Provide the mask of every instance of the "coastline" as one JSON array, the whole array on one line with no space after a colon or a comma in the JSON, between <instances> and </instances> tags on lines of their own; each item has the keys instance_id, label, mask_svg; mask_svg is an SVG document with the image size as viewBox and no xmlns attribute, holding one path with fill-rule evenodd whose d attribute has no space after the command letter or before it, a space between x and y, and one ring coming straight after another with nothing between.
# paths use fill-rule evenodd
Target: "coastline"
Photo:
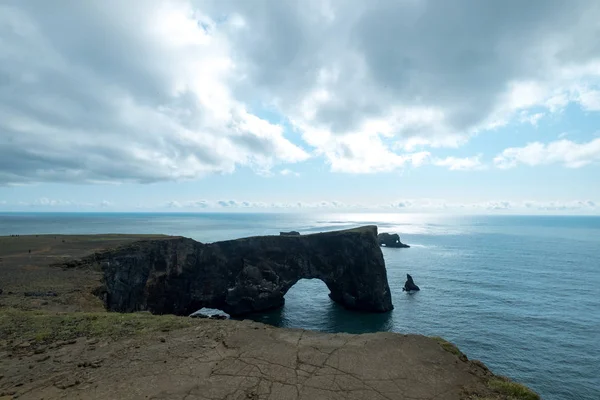
<instances>
[{"instance_id":1,"label":"coastline","mask_svg":"<svg viewBox=\"0 0 600 400\"><path fill-rule=\"evenodd\" d=\"M126 365L120 384L130 391L118 392L120 398L137 398L145 389L156 395L161 389L175 396L185 388L191 393L201 389L220 391L214 398L281 398L402 398L406 397L483 399L538 398L524 387L494 375L480 362L470 361L454 346L439 338L383 332L363 335L331 334L273 327L249 321L210 321L171 316L154 316L147 313L120 314L106 312L100 299L91 293L101 280L101 273L82 269L53 267L49 265L130 243L148 236L132 235L31 235L16 237L0 237L1 327L4 339L0 343L2 370L9 371L0 381L0 395L39 398L42 392L49 398L80 392L93 399L111 394L98 388L110 384L120 352L140 358L135 367ZM190 374L177 369L161 373L167 382L156 387L141 387L144 380L133 372L139 370L151 375L156 361L150 354L162 354L164 363L171 363L170 354L185 364L207 357L193 376L195 384L182 384ZM44 369L54 361L62 360L54 373ZM238 382L237 389L229 393L227 379ZM24 296L26 291L56 295ZM77 367L86 362L94 367ZM42 374L51 377L42 381ZM63 382L70 375L74 380Z\"/></svg>"}]
</instances>

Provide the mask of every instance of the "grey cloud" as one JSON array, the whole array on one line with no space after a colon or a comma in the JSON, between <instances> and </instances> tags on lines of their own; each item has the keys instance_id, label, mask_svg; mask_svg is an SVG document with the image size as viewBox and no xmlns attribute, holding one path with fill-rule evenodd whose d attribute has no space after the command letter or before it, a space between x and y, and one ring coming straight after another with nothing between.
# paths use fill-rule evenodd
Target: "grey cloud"
<instances>
[{"instance_id":1,"label":"grey cloud","mask_svg":"<svg viewBox=\"0 0 600 400\"><path fill-rule=\"evenodd\" d=\"M264 173L277 163L305 161L309 154L285 138L278 126L261 124L246 108L273 107L335 170L348 170L359 161L365 172L381 170L381 164L401 168L402 149L409 143L424 146L457 146L475 134L529 105L514 105L507 96L513 84L527 80L567 96L568 101L583 101L570 92L576 83L600 80L600 72L577 72L570 82L563 81L564 69L575 70L600 59L598 43L600 4L592 0L471 1L347 0L233 1L209 0L139 1L95 0L69 3L68 8L40 0L25 1L9 0L0 5L0 160L0 184L45 181L95 182L100 181L148 182L196 178L206 174L232 172L240 164ZM543 97L532 102L544 109Z\"/></svg>"},{"instance_id":2,"label":"grey cloud","mask_svg":"<svg viewBox=\"0 0 600 400\"><path fill-rule=\"evenodd\" d=\"M236 12L244 18L246 27L230 37L242 64L248 69L250 78L237 88L242 93L261 93L264 98L273 97L281 112L292 120L301 131L311 128L324 129L336 136L362 130L362 124L371 119L389 119L395 110L437 111L434 118L397 117L391 133L400 142L412 137L419 138L422 144L453 145L517 111L521 107L510 103L506 96L514 83L532 81L556 90L568 91L564 82L556 82L559 69L584 65L600 58L600 49L595 40L600 30L596 22L600 17L600 4L590 0L567 2L556 0L477 2L468 0L436 1L405 1L385 0L373 1L331 0L333 1L211 2L215 12ZM303 115L300 108L321 88L333 97L311 102L315 109L310 116ZM305 134L306 142L318 148L325 145ZM340 141L338 153L349 160L355 155L344 150Z\"/></svg>"},{"instance_id":3,"label":"grey cloud","mask_svg":"<svg viewBox=\"0 0 600 400\"><path fill-rule=\"evenodd\" d=\"M118 181L149 182L179 179L191 179L213 172L232 172L237 165L257 165L262 170L277 162L297 162L307 157L306 153L274 131L256 141L256 134L263 131L245 110L244 104L231 96L228 78L221 70L212 67L215 60L227 63L229 55L216 34L202 43L199 32L190 32L198 21L189 20L188 2L100 1L76 2L66 7L35 0L30 2L8 1L0 5L0 122L0 184L46 181L77 182ZM207 102L199 88L212 91L219 96ZM191 22L181 34L167 35L168 29L178 28ZM221 116L230 114L236 117L233 125ZM174 26L165 26L173 16L179 18ZM203 79L207 85L199 85L196 79Z\"/></svg>"}]
</instances>

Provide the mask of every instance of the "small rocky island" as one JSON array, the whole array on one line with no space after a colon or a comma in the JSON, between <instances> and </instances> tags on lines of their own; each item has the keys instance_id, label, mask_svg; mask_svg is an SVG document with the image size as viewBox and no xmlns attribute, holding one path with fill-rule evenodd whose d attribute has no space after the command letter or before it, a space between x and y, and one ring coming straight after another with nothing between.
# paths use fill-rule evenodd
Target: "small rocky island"
<instances>
[{"instance_id":1,"label":"small rocky island","mask_svg":"<svg viewBox=\"0 0 600 400\"><path fill-rule=\"evenodd\" d=\"M80 261L82 265L96 265L103 273L104 286L97 291L104 299L106 308L111 311L128 312L147 310L155 314L188 315L204 307L222 310L234 316L267 310L283 306L285 293L300 279L320 279L328 286L331 299L349 309L371 312L385 312L393 309L383 256L377 241L377 226L366 226L354 229L306 235L288 235L253 237L205 244L186 238L157 239L137 242L117 249L95 254Z\"/></svg>"},{"instance_id":2,"label":"small rocky island","mask_svg":"<svg viewBox=\"0 0 600 400\"><path fill-rule=\"evenodd\" d=\"M411 275L409 274L407 274L407 281L406 281L404 286L402 289L403 291L410 292L420 291L420 288L415 284Z\"/></svg>"},{"instance_id":3,"label":"small rocky island","mask_svg":"<svg viewBox=\"0 0 600 400\"><path fill-rule=\"evenodd\" d=\"M400 238L398 234L380 233L377 237L379 245L390 248L410 248L410 246L401 242Z\"/></svg>"},{"instance_id":4,"label":"small rocky island","mask_svg":"<svg viewBox=\"0 0 600 400\"><path fill-rule=\"evenodd\" d=\"M297 231L291 231L287 232L280 232L280 236L298 236L301 234Z\"/></svg>"}]
</instances>

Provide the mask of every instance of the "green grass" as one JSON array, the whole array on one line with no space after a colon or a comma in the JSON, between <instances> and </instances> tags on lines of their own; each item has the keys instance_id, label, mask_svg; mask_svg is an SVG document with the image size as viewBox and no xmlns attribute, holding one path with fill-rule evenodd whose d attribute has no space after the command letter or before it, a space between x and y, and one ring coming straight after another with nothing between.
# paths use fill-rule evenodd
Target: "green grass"
<instances>
[{"instance_id":1,"label":"green grass","mask_svg":"<svg viewBox=\"0 0 600 400\"><path fill-rule=\"evenodd\" d=\"M496 377L491 379L488 383L488 387L494 391L500 394L507 396L512 399L519 400L539 400L540 396L525 386L521 384L510 381L508 378L500 377Z\"/></svg>"},{"instance_id":2,"label":"green grass","mask_svg":"<svg viewBox=\"0 0 600 400\"><path fill-rule=\"evenodd\" d=\"M466 357L458 348L457 346L450 342L449 342L444 339L440 337L434 336L436 337L432 337L432 339L436 340L440 345L443 349L459 357Z\"/></svg>"},{"instance_id":3,"label":"green grass","mask_svg":"<svg viewBox=\"0 0 600 400\"><path fill-rule=\"evenodd\" d=\"M152 332L166 332L182 328L198 325L198 321L185 317L179 317L170 315L158 316L147 313L130 313L126 314L101 312L95 313L51 313L39 311L24 311L13 309L0 310L0 337L7 340L26 340L41 343L74 339L80 337L118 338L127 337Z\"/></svg>"}]
</instances>

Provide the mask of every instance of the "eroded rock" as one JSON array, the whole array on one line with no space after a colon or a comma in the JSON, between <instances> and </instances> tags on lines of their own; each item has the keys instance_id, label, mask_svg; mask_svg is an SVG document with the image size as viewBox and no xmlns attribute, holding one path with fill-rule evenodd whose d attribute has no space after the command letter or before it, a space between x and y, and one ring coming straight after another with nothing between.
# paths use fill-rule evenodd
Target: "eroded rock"
<instances>
[{"instance_id":1,"label":"eroded rock","mask_svg":"<svg viewBox=\"0 0 600 400\"><path fill-rule=\"evenodd\" d=\"M231 315L238 315L280 307L284 304L284 295L299 279L321 279L330 290L330 298L348 308L373 312L385 312L393 309L383 256L377 241L377 226L367 226L350 230L298 236L273 236L255 237L205 244L186 238L177 238L142 241L114 250L88 257L84 262L100 264L104 274L104 288L97 294L105 298L106 306L109 310L124 312L147 310L159 314L187 315L204 307L220 309Z\"/></svg>"},{"instance_id":2,"label":"eroded rock","mask_svg":"<svg viewBox=\"0 0 600 400\"><path fill-rule=\"evenodd\" d=\"M409 248L410 246L401 242L398 234L380 233L377 237L379 245L382 246L394 248Z\"/></svg>"},{"instance_id":3,"label":"eroded rock","mask_svg":"<svg viewBox=\"0 0 600 400\"><path fill-rule=\"evenodd\" d=\"M415 291L419 291L420 289L414 282L412 276L409 274L407 274L407 280L403 288L403 291L411 292Z\"/></svg>"}]
</instances>

